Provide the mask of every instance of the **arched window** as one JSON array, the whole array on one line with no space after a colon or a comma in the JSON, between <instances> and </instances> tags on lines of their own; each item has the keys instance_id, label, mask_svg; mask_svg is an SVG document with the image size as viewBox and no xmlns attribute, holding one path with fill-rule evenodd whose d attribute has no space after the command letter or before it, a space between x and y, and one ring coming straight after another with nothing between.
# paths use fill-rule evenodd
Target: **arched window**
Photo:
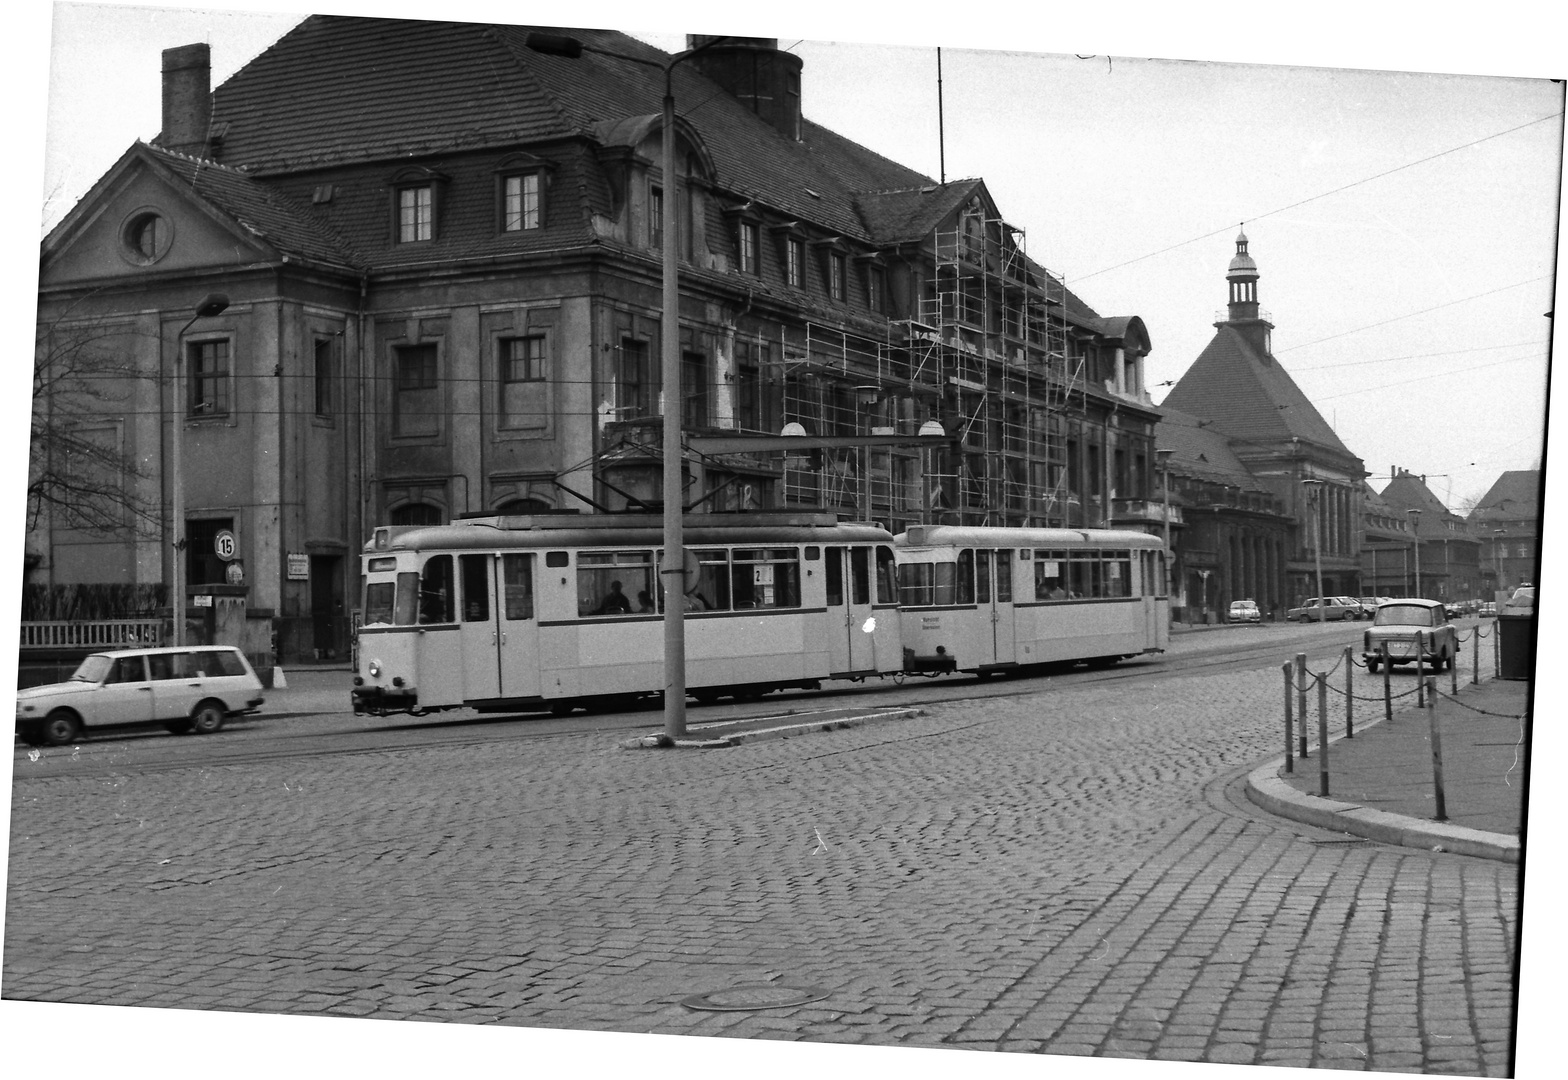
<instances>
[{"instance_id":1,"label":"arched window","mask_svg":"<svg viewBox=\"0 0 1568 1080\"><path fill-rule=\"evenodd\" d=\"M390 523L395 526L429 526L442 524L443 515L439 508L426 503L407 503L390 511Z\"/></svg>"}]
</instances>

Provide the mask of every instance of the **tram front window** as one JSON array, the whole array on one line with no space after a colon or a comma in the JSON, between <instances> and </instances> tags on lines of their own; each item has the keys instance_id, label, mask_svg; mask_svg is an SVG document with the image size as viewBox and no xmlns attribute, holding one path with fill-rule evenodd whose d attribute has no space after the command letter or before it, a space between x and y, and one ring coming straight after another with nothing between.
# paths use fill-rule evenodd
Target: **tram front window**
<instances>
[{"instance_id":1,"label":"tram front window","mask_svg":"<svg viewBox=\"0 0 1568 1080\"><path fill-rule=\"evenodd\" d=\"M426 563L419 584L419 624L451 623L455 621L453 559L451 555L432 556Z\"/></svg>"},{"instance_id":2,"label":"tram front window","mask_svg":"<svg viewBox=\"0 0 1568 1080\"><path fill-rule=\"evenodd\" d=\"M365 625L388 625L393 623L396 586L395 581L367 582L363 608Z\"/></svg>"}]
</instances>

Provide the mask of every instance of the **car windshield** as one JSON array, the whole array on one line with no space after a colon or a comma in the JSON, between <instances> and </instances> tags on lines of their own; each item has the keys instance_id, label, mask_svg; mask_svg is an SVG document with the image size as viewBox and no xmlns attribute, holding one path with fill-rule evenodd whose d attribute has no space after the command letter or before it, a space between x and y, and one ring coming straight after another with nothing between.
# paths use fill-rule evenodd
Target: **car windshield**
<instances>
[{"instance_id":1,"label":"car windshield","mask_svg":"<svg viewBox=\"0 0 1568 1080\"><path fill-rule=\"evenodd\" d=\"M1381 626L1394 625L1417 626L1434 626L1434 610L1421 605L1395 603L1382 605L1377 612L1374 625Z\"/></svg>"},{"instance_id":2,"label":"car windshield","mask_svg":"<svg viewBox=\"0 0 1568 1080\"><path fill-rule=\"evenodd\" d=\"M102 681L112 664L112 658L106 655L96 654L85 658L76 670L70 677L70 681L80 681L98 683Z\"/></svg>"}]
</instances>

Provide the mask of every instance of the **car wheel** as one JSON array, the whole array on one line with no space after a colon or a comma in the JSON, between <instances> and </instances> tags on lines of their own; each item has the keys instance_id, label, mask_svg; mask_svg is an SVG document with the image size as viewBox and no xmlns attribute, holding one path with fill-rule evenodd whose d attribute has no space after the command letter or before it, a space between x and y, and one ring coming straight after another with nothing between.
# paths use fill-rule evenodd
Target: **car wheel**
<instances>
[{"instance_id":1,"label":"car wheel","mask_svg":"<svg viewBox=\"0 0 1568 1080\"><path fill-rule=\"evenodd\" d=\"M169 721L164 726L171 734L182 735L189 734L192 730L193 726L193 722L191 718L187 717L181 719Z\"/></svg>"},{"instance_id":2,"label":"car wheel","mask_svg":"<svg viewBox=\"0 0 1568 1080\"><path fill-rule=\"evenodd\" d=\"M190 719L191 729L200 734L210 734L219 731L223 726L225 719L225 711L221 703L213 700L208 700L200 703Z\"/></svg>"},{"instance_id":3,"label":"car wheel","mask_svg":"<svg viewBox=\"0 0 1568 1080\"><path fill-rule=\"evenodd\" d=\"M69 744L77 738L81 728L80 721L74 713L65 709L59 709L50 713L44 721L41 728L42 742L48 745L58 746Z\"/></svg>"},{"instance_id":4,"label":"car wheel","mask_svg":"<svg viewBox=\"0 0 1568 1080\"><path fill-rule=\"evenodd\" d=\"M45 745L41 724L37 722L26 722L18 725L17 732L24 743L35 747Z\"/></svg>"}]
</instances>

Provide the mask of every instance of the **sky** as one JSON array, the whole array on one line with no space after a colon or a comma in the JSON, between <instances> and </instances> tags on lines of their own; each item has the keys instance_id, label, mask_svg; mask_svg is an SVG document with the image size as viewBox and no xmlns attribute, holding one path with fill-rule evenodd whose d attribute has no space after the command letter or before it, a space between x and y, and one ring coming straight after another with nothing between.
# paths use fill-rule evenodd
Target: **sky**
<instances>
[{"instance_id":1,"label":"sky","mask_svg":"<svg viewBox=\"0 0 1568 1080\"><path fill-rule=\"evenodd\" d=\"M1453 507L1482 494L1503 470L1538 468L1542 455L1562 164L1562 76L1568 76L1561 14L1479 18L1426 3L1281 5L1281 17L1233 3L1075 5L1071 14L985 0L900 7L898 20L870 21L818 0L764 7L676 1L658 6L599 0L591 18L673 51L687 32L768 35L803 56L803 108L807 117L933 178L983 177L1006 220L1026 231L1028 255L1057 274L1100 315L1140 315L1154 343L1146 374L1156 402L1209 342L1226 302L1225 272L1242 227L1260 271L1259 300L1274 322L1274 352L1382 489L1392 466L1425 475L1435 494ZM484 20L560 19L560 6L454 0L435 8L396 1L339 0L310 10L263 2L154 7L25 1L11 10L12 54L34 60L11 74L9 141L20 156L4 179L12 206L37 207L39 230L14 230L13 242L33 245L134 142L159 132L160 51L201 40L211 43L216 85L286 32L307 11ZM36 246L10 270L11 353L31 350ZM234 1018L238 1039L266 1038L265 1018ZM401 1041L413 1025L386 1025L383 1049L414 1055ZM22 395L13 395L12 462L20 444ZM782 1062L798 1050L770 1046ZM942 74L939 124L936 46Z\"/></svg>"}]
</instances>

